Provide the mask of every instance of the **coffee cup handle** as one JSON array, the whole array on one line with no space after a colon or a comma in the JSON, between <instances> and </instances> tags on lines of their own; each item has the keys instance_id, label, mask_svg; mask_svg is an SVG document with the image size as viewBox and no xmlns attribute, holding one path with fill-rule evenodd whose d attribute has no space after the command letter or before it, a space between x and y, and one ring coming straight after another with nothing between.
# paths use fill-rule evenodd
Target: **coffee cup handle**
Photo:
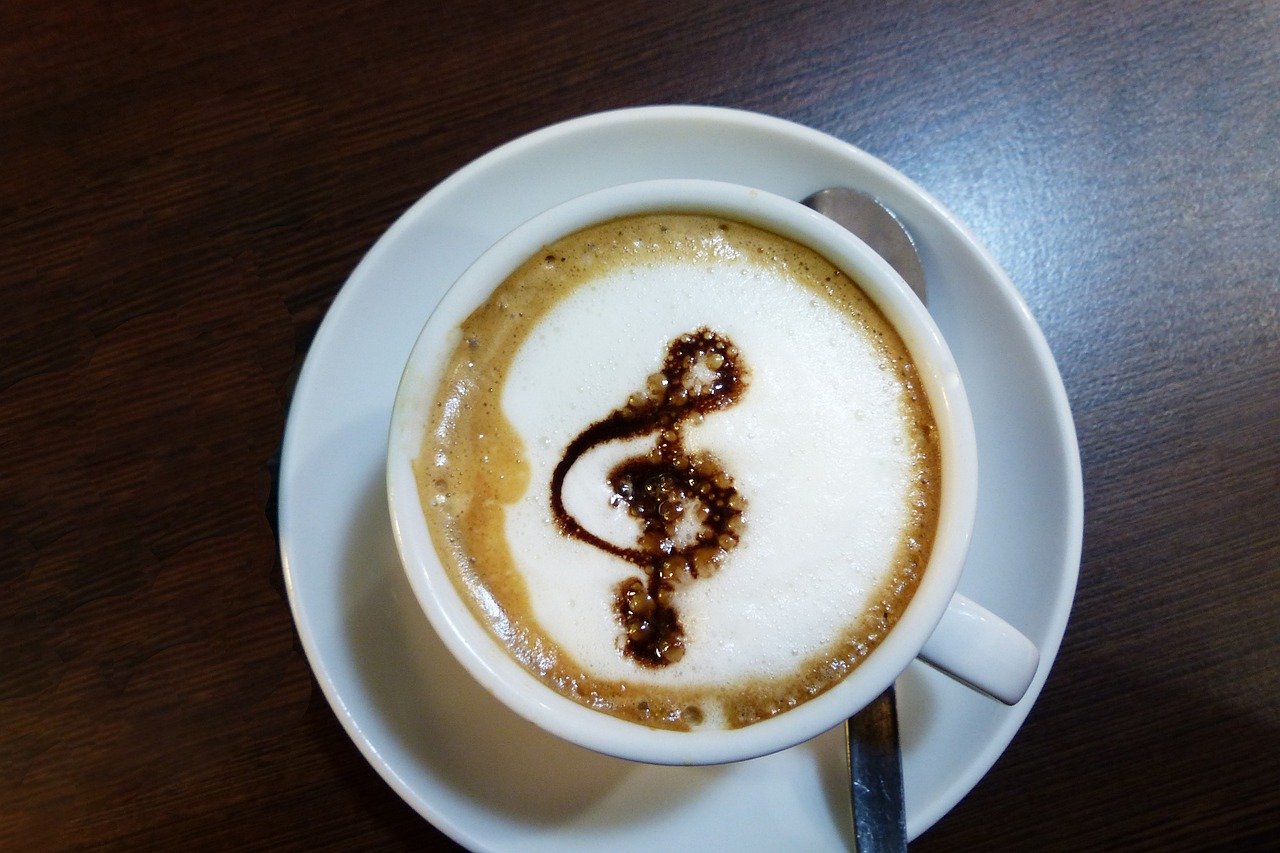
<instances>
[{"instance_id":1,"label":"coffee cup handle","mask_svg":"<svg viewBox=\"0 0 1280 853\"><path fill-rule=\"evenodd\" d=\"M1033 642L1006 622L968 598L957 593L953 597L941 621L920 652L921 659L970 687L993 697L1009 705L1014 705L1022 699L1035 676L1039 663L1039 651Z\"/></svg>"}]
</instances>

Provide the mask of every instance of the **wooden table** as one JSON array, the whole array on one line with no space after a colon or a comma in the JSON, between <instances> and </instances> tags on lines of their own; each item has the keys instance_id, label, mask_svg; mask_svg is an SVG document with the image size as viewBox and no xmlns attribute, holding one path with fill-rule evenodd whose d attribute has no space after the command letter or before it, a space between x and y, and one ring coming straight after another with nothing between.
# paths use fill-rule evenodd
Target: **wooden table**
<instances>
[{"instance_id":1,"label":"wooden table","mask_svg":"<svg viewBox=\"0 0 1280 853\"><path fill-rule=\"evenodd\" d=\"M1086 493L1085 551L1072 621L1048 685L1013 744L979 786L916 844L919 850L1247 847L1280 834L1280 96L1280 5L1274 2L672 3L426 3L356 0L340 4L10 1L0 6L0 834L3 849L82 847L420 848L451 843L399 799L357 752L316 687L290 617L274 530L273 471L292 381L326 309L360 256L409 203L494 145L561 119L623 105L690 102L749 108L813 126L865 148L927 187L975 231L1020 288L1059 362L1078 427Z\"/></svg>"}]
</instances>

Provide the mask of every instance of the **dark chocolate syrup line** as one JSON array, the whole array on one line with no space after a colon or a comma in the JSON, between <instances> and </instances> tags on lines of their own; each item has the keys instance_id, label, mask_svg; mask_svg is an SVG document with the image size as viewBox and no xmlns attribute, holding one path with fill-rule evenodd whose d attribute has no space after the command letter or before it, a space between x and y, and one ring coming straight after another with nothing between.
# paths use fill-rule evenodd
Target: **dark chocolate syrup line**
<instances>
[{"instance_id":1,"label":"dark chocolate syrup line","mask_svg":"<svg viewBox=\"0 0 1280 853\"><path fill-rule=\"evenodd\" d=\"M710 454L689 452L684 445L683 428L688 420L735 404L746 386L738 349L724 336L704 327L671 341L661 371L648 377L645 388L630 397L626 404L587 428L569 443L551 478L551 507L560 531L645 569L646 579L631 577L618 586L616 611L626 635L624 651L641 664L665 667L683 657L683 630L672 599L678 586L715 572L741 537L744 503L731 478ZM608 473L612 505L625 505L643 529L634 547L620 547L588 531L564 506L562 492L567 472L589 450L606 442L630 439L656 432L655 446L648 454L626 458Z\"/></svg>"}]
</instances>

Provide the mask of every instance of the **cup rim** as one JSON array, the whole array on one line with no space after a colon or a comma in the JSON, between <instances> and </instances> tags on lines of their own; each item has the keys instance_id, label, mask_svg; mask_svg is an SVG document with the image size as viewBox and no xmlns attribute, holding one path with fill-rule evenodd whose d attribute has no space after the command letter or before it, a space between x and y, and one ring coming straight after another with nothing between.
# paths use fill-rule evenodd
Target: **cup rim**
<instances>
[{"instance_id":1,"label":"cup rim","mask_svg":"<svg viewBox=\"0 0 1280 853\"><path fill-rule=\"evenodd\" d=\"M942 617L959 582L976 512L977 461L972 418L956 362L927 310L887 262L847 230L796 201L750 187L716 181L671 179L624 184L588 193L552 207L514 229L485 251L451 286L425 322L403 370L393 408L388 445L386 480L393 533L403 566L421 608L450 652L481 685L516 713L557 736L602 753L648 763L685 765L722 763L762 756L804 742L846 719L887 689L917 654ZM659 212L705 213L750 222L815 249L857 281L896 328L912 354L938 424L942 465L942 492L934 548L918 589L888 636L849 675L823 693L783 713L738 729L679 732L652 728L591 709L561 695L525 670L477 618L438 560L426 526L411 462L419 453L427 405L437 389L443 362L458 340L458 326L518 265L558 237L608 219Z\"/></svg>"}]
</instances>

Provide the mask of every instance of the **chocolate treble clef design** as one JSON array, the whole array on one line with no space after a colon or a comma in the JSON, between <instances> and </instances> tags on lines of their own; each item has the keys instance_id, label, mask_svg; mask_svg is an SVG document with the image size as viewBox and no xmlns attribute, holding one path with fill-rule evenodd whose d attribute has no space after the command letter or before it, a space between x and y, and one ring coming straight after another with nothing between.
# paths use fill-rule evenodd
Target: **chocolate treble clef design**
<instances>
[{"instance_id":1,"label":"chocolate treble clef design","mask_svg":"<svg viewBox=\"0 0 1280 853\"><path fill-rule=\"evenodd\" d=\"M715 573L742 536L745 502L728 474L710 454L686 450L682 431L688 422L737 403L745 387L746 374L737 347L723 335L703 327L670 342L662 369L649 376L643 389L631 395L626 404L581 432L569 444L551 479L551 510L562 532L643 568L646 577L630 577L617 588L616 611L625 633L624 652L641 664L658 667L677 662L684 654L683 630L673 600L680 586ZM647 454L624 459L607 474L613 506L625 505L642 529L634 547L620 547L586 530L564 506L562 494L565 477L576 461L592 448L606 442L629 439L657 433L655 445Z\"/></svg>"}]
</instances>

